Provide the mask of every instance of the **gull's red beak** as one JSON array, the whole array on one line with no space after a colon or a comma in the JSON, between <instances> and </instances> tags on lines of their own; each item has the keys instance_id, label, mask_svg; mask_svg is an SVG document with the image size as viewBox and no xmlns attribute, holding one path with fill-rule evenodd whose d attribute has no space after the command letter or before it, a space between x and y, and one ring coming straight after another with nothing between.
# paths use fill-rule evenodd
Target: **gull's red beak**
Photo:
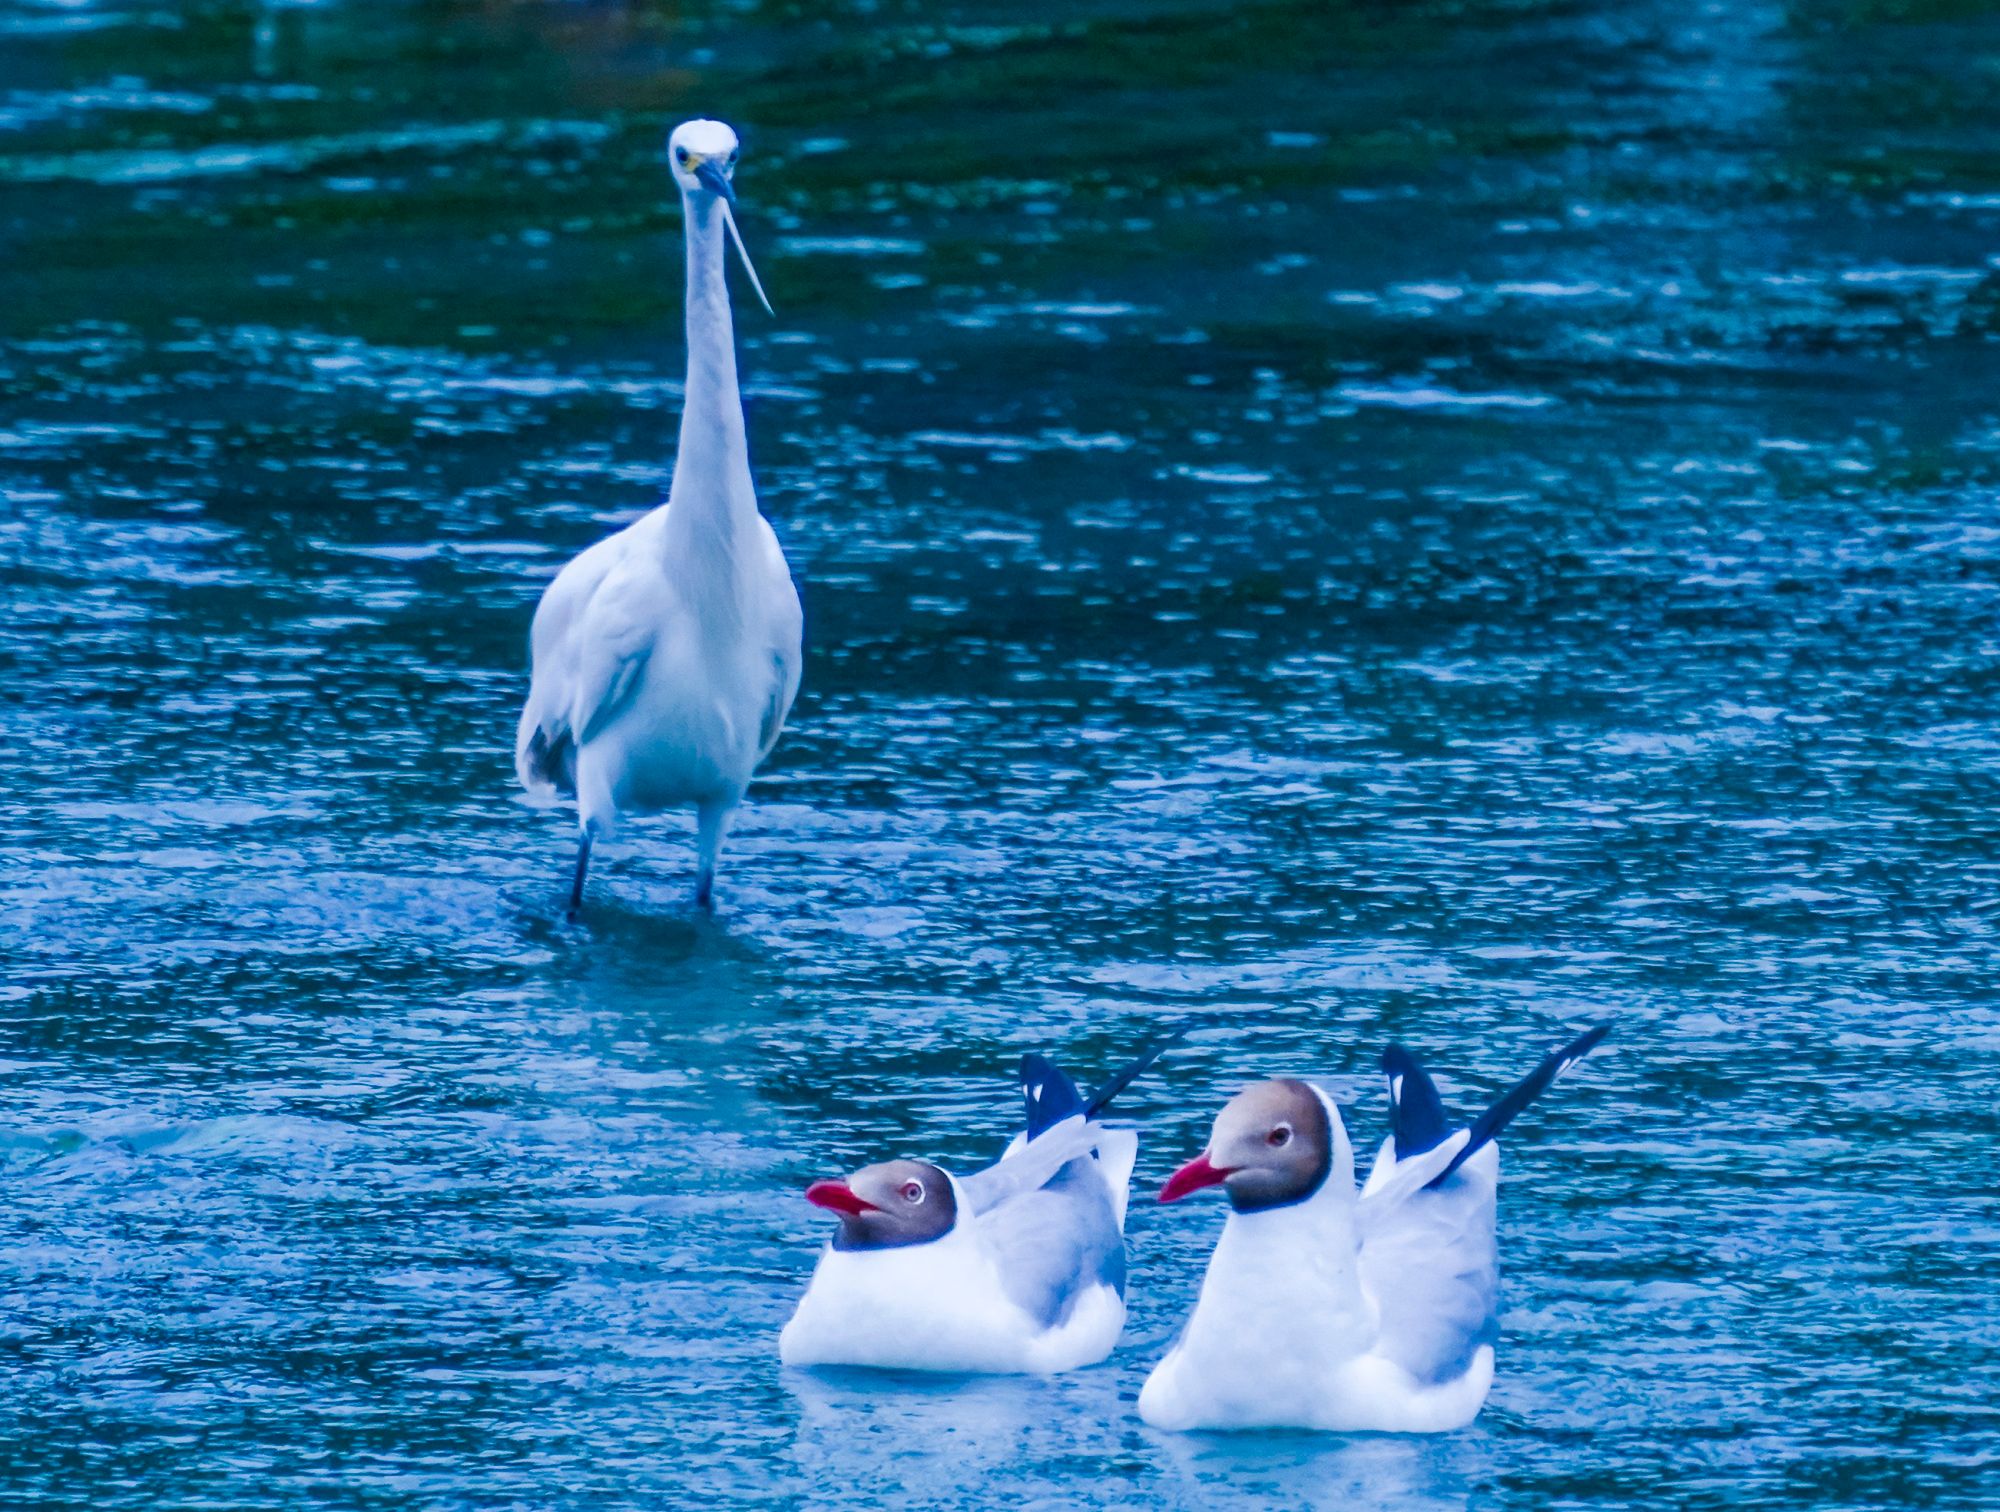
<instances>
[{"instance_id":1,"label":"gull's red beak","mask_svg":"<svg viewBox=\"0 0 2000 1512\"><path fill-rule=\"evenodd\" d=\"M1234 1169L1214 1166L1205 1152L1177 1170L1162 1187L1157 1200L1162 1203L1175 1202L1201 1189L1220 1184L1234 1173Z\"/></svg>"},{"instance_id":2,"label":"gull's red beak","mask_svg":"<svg viewBox=\"0 0 2000 1512\"><path fill-rule=\"evenodd\" d=\"M862 1199L846 1184L838 1181L822 1180L809 1185L805 1194L807 1200L818 1207L852 1216L879 1210L876 1206Z\"/></svg>"}]
</instances>

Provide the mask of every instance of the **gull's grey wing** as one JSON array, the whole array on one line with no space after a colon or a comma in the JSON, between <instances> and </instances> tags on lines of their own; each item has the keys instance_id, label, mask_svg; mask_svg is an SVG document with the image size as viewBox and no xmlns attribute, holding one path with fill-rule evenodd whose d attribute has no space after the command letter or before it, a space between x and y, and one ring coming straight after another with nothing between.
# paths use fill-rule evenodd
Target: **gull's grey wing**
<instances>
[{"instance_id":1,"label":"gull's grey wing","mask_svg":"<svg viewBox=\"0 0 2000 1512\"><path fill-rule=\"evenodd\" d=\"M1086 1288L1106 1285L1123 1297L1126 1278L1124 1242L1111 1194L1093 1159L1086 1155L1067 1164L1043 1187L1011 1197L978 1218L981 1243L993 1257L1008 1295L1045 1329L1063 1323Z\"/></svg>"},{"instance_id":2,"label":"gull's grey wing","mask_svg":"<svg viewBox=\"0 0 2000 1512\"><path fill-rule=\"evenodd\" d=\"M1089 1124L1080 1113L1059 1122L1031 1141L1015 1145L994 1165L957 1179L962 1197L974 1213L988 1213L1010 1199L1040 1189L1071 1161L1093 1150L1103 1136L1100 1126Z\"/></svg>"},{"instance_id":3,"label":"gull's grey wing","mask_svg":"<svg viewBox=\"0 0 2000 1512\"><path fill-rule=\"evenodd\" d=\"M1118 1136L1076 1113L1008 1152L996 1165L956 1180L977 1227L980 1242L995 1262L1010 1297L1045 1327L1065 1319L1086 1285L1109 1284L1122 1295L1125 1277L1122 1225L1106 1179L1092 1155L1097 1145Z\"/></svg>"},{"instance_id":4,"label":"gull's grey wing","mask_svg":"<svg viewBox=\"0 0 2000 1512\"><path fill-rule=\"evenodd\" d=\"M1453 1380L1465 1371L1479 1345L1495 1342L1498 1332L1499 1278L1495 1222L1497 1155L1487 1154L1452 1172L1439 1186L1420 1189L1381 1215L1364 1230L1360 1254L1361 1282L1378 1307L1380 1330L1374 1352L1398 1362L1422 1383Z\"/></svg>"},{"instance_id":5,"label":"gull's grey wing","mask_svg":"<svg viewBox=\"0 0 2000 1512\"><path fill-rule=\"evenodd\" d=\"M1427 1186L1458 1166L1458 1158L1471 1137L1471 1130L1461 1129L1430 1149L1398 1161L1386 1149L1361 1192L1355 1209L1363 1244L1375 1227L1394 1220L1395 1212ZM1385 1156L1390 1161L1386 1169L1380 1165Z\"/></svg>"}]
</instances>

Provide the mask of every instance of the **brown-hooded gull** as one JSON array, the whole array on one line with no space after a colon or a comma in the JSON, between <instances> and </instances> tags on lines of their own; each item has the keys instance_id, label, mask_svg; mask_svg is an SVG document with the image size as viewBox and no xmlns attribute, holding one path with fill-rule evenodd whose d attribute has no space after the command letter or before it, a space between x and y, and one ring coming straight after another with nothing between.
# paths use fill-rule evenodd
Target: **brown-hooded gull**
<instances>
[{"instance_id":1,"label":"brown-hooded gull","mask_svg":"<svg viewBox=\"0 0 2000 1512\"><path fill-rule=\"evenodd\" d=\"M1216 1117L1208 1149L1175 1173L1159 1194L1164 1203L1219 1184L1232 1206L1186 1327L1140 1391L1139 1412L1150 1425L1173 1430L1284 1428L1426 1432L1460 1428L1476 1416L1491 1386L1498 1326L1497 1133L1602 1039L1610 1026L1598 1026L1555 1052L1468 1127L1451 1130L1434 1084L1409 1051L1393 1046L1383 1057L1391 1104L1391 1130L1361 1191L1355 1190L1353 1151L1336 1105L1322 1088L1294 1078L1260 1082L1237 1094Z\"/></svg>"},{"instance_id":2,"label":"brown-hooded gull","mask_svg":"<svg viewBox=\"0 0 2000 1512\"><path fill-rule=\"evenodd\" d=\"M781 1360L791 1366L850 1365L943 1371L1053 1373L1100 1361L1115 1345L1125 1321L1126 1268L1123 1226L1137 1137L1098 1121L1106 1105L1178 1036L1157 1041L1088 1097L1042 1055L1025 1056L1021 1072L1027 1124L995 1165L961 1177L925 1160L892 1160L807 1188L807 1199L838 1217L837 1227L779 1344Z\"/></svg>"}]
</instances>

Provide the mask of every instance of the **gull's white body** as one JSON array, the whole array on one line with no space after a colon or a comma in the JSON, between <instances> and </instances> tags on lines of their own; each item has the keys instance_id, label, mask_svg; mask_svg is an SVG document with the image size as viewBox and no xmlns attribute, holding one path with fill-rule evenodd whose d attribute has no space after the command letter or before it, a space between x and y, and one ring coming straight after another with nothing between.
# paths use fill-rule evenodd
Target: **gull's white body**
<instances>
[{"instance_id":1,"label":"gull's white body","mask_svg":"<svg viewBox=\"0 0 2000 1512\"><path fill-rule=\"evenodd\" d=\"M551 803L571 776L585 839L614 834L620 817L693 805L697 813L703 899L729 817L779 735L799 686L803 613L787 564L771 527L759 513L749 468L723 259L726 206L683 183L686 226L688 375L678 452L668 502L572 560L544 592L532 628L533 679L517 737L517 773L531 797Z\"/></svg>"},{"instance_id":2,"label":"gull's white body","mask_svg":"<svg viewBox=\"0 0 2000 1512\"><path fill-rule=\"evenodd\" d=\"M1312 1196L1292 1205L1229 1216L1208 1267L1196 1306L1181 1336L1148 1378L1137 1403L1146 1423L1170 1430L1292 1428L1343 1431L1436 1432L1462 1427L1477 1415L1491 1386L1497 1282L1494 1218L1498 1163L1495 1146L1482 1147L1436 1190L1391 1191L1398 1164L1386 1144L1362 1193L1354 1191L1352 1149L1331 1099L1324 1099L1334 1133L1334 1159L1328 1177ZM1404 1164L1404 1182L1431 1179L1463 1138Z\"/></svg>"},{"instance_id":3,"label":"gull's white body","mask_svg":"<svg viewBox=\"0 0 2000 1512\"><path fill-rule=\"evenodd\" d=\"M935 1241L884 1250L824 1250L797 1310L779 1337L780 1358L787 1366L846 1365L971 1373L1055 1373L1098 1362L1110 1354L1124 1327L1126 1308L1121 1289L1101 1278L1086 1261L1114 1243L1122 1253L1122 1224L1138 1140L1128 1132L1098 1131L1096 1159L1086 1154L1063 1168L1063 1183L1011 1196L984 1212L975 1212L965 1184L953 1179L960 1217L951 1229ZM1052 1317L1039 1317L1019 1301L1018 1269L1047 1263L1054 1257L1067 1268L1060 1280L1061 1303Z\"/></svg>"}]
</instances>

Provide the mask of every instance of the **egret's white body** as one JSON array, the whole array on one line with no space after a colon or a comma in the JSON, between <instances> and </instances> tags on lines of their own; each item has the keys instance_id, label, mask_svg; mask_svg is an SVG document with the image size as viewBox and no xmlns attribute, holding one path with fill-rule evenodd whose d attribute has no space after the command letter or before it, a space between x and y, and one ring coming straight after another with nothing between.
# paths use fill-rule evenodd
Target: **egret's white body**
<instances>
[{"instance_id":1,"label":"egret's white body","mask_svg":"<svg viewBox=\"0 0 2000 1512\"><path fill-rule=\"evenodd\" d=\"M1398 1163L1387 1144L1362 1194L1354 1189L1352 1150L1331 1099L1325 1100L1336 1135L1333 1167L1317 1192L1297 1204L1229 1215L1184 1332L1143 1386L1137 1407L1146 1423L1171 1430L1293 1428L1339 1431L1434 1432L1462 1427L1476 1417L1493 1380L1498 1271L1493 1229L1498 1156L1491 1144L1473 1155L1436 1190L1385 1191ZM1430 1179L1463 1139L1423 1163Z\"/></svg>"},{"instance_id":2,"label":"egret's white body","mask_svg":"<svg viewBox=\"0 0 2000 1512\"><path fill-rule=\"evenodd\" d=\"M708 904L722 836L755 771L779 737L799 686L803 611L784 555L757 503L748 458L723 257L736 138L722 123L696 120L677 129L670 145L685 218L688 362L685 403L668 502L571 560L544 592L532 626L533 679L516 738L517 774L531 797L548 804L573 791L582 835L571 907L578 906L591 843L615 833L621 816L693 806L698 819L698 902Z\"/></svg>"}]
</instances>

